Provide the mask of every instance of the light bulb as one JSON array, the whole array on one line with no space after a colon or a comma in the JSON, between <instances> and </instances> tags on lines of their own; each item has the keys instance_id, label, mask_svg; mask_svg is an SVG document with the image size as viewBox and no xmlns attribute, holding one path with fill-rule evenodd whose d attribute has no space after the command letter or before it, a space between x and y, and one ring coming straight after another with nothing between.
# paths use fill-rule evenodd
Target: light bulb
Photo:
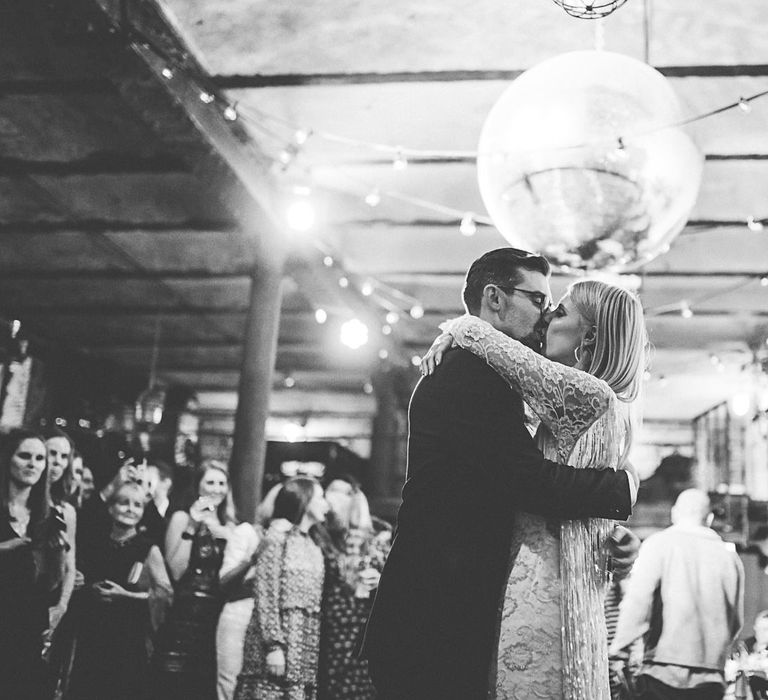
<instances>
[{"instance_id":1,"label":"light bulb","mask_svg":"<svg viewBox=\"0 0 768 700\"><path fill-rule=\"evenodd\" d=\"M421 319L424 315L424 310L422 306L418 304L415 305L410 308L410 316L414 319Z\"/></svg>"},{"instance_id":2,"label":"light bulb","mask_svg":"<svg viewBox=\"0 0 768 700\"><path fill-rule=\"evenodd\" d=\"M311 132L307 130L299 129L294 133L294 139L296 144L301 145L305 144L309 137Z\"/></svg>"},{"instance_id":3,"label":"light bulb","mask_svg":"<svg viewBox=\"0 0 768 700\"><path fill-rule=\"evenodd\" d=\"M378 354L379 358L383 360L388 358L389 354L387 350L383 348L381 349L380 349Z\"/></svg>"},{"instance_id":4,"label":"light bulb","mask_svg":"<svg viewBox=\"0 0 768 700\"><path fill-rule=\"evenodd\" d=\"M173 71L170 68L166 67L162 69L161 74L164 78L168 80L172 79L174 75Z\"/></svg>"},{"instance_id":5,"label":"light bulb","mask_svg":"<svg viewBox=\"0 0 768 700\"><path fill-rule=\"evenodd\" d=\"M315 319L318 324L324 324L327 320L327 313L323 308L318 308L315 312Z\"/></svg>"},{"instance_id":6,"label":"light bulb","mask_svg":"<svg viewBox=\"0 0 768 700\"><path fill-rule=\"evenodd\" d=\"M223 113L224 118L228 121L236 121L238 117L238 113L236 107L233 105L228 105L225 109Z\"/></svg>"},{"instance_id":7,"label":"light bulb","mask_svg":"<svg viewBox=\"0 0 768 700\"><path fill-rule=\"evenodd\" d=\"M375 188L365 196L365 203L369 206L373 208L379 205L381 201L381 196L378 188Z\"/></svg>"},{"instance_id":8,"label":"light bulb","mask_svg":"<svg viewBox=\"0 0 768 700\"><path fill-rule=\"evenodd\" d=\"M744 392L735 393L731 398L730 403L733 414L739 417L745 417L749 412L752 404L751 397L748 393Z\"/></svg>"},{"instance_id":9,"label":"light bulb","mask_svg":"<svg viewBox=\"0 0 768 700\"><path fill-rule=\"evenodd\" d=\"M285 387L290 388L294 387L296 382L295 383L295 379L290 375L285 377L284 382L283 382Z\"/></svg>"},{"instance_id":10,"label":"light bulb","mask_svg":"<svg viewBox=\"0 0 768 700\"><path fill-rule=\"evenodd\" d=\"M393 166L394 170L398 171L402 171L406 169L408 165L408 162L402 151L398 149L396 157L393 162Z\"/></svg>"},{"instance_id":11,"label":"light bulb","mask_svg":"<svg viewBox=\"0 0 768 700\"><path fill-rule=\"evenodd\" d=\"M468 237L472 236L477 232L477 227L473 213L467 212L463 217L461 221L459 229L461 234Z\"/></svg>"},{"instance_id":12,"label":"light bulb","mask_svg":"<svg viewBox=\"0 0 768 700\"><path fill-rule=\"evenodd\" d=\"M694 313L687 301L681 302L681 316L686 319L689 319L693 317Z\"/></svg>"},{"instance_id":13,"label":"light bulb","mask_svg":"<svg viewBox=\"0 0 768 700\"><path fill-rule=\"evenodd\" d=\"M347 277L343 276L339 278L338 283L341 288L347 288L349 285L349 281Z\"/></svg>"},{"instance_id":14,"label":"light bulb","mask_svg":"<svg viewBox=\"0 0 768 700\"><path fill-rule=\"evenodd\" d=\"M390 335L392 332L392 328L389 324L385 324L384 326L383 324L381 331L383 335Z\"/></svg>"},{"instance_id":15,"label":"light bulb","mask_svg":"<svg viewBox=\"0 0 768 700\"><path fill-rule=\"evenodd\" d=\"M756 232L762 231L765 228L761 220L759 220L752 216L747 218L747 226L751 231Z\"/></svg>"},{"instance_id":16,"label":"light bulb","mask_svg":"<svg viewBox=\"0 0 768 700\"><path fill-rule=\"evenodd\" d=\"M372 384L371 382L367 382L363 384L363 390L365 394L372 394L374 389Z\"/></svg>"},{"instance_id":17,"label":"light bulb","mask_svg":"<svg viewBox=\"0 0 768 700\"><path fill-rule=\"evenodd\" d=\"M761 286L765 287L768 286L768 276L765 275L760 278L760 282Z\"/></svg>"},{"instance_id":18,"label":"light bulb","mask_svg":"<svg viewBox=\"0 0 768 700\"><path fill-rule=\"evenodd\" d=\"M388 324L393 325L399 321L400 317L398 313L393 311L389 311L386 316L386 320Z\"/></svg>"},{"instance_id":19,"label":"light bulb","mask_svg":"<svg viewBox=\"0 0 768 700\"><path fill-rule=\"evenodd\" d=\"M421 357L418 355L413 355L411 358L411 364L416 367L420 366L421 361Z\"/></svg>"},{"instance_id":20,"label":"light bulb","mask_svg":"<svg viewBox=\"0 0 768 700\"><path fill-rule=\"evenodd\" d=\"M334 264L334 259L330 256L328 255L323 258L323 264L327 267L332 267Z\"/></svg>"},{"instance_id":21,"label":"light bulb","mask_svg":"<svg viewBox=\"0 0 768 700\"><path fill-rule=\"evenodd\" d=\"M304 198L293 200L288 206L286 210L286 221L289 227L298 232L305 232L309 230L314 226L316 216L314 207L311 201Z\"/></svg>"},{"instance_id":22,"label":"light bulb","mask_svg":"<svg viewBox=\"0 0 768 700\"><path fill-rule=\"evenodd\" d=\"M366 280L361 287L361 292L363 296L370 296L373 294L374 288L372 283Z\"/></svg>"},{"instance_id":23,"label":"light bulb","mask_svg":"<svg viewBox=\"0 0 768 700\"><path fill-rule=\"evenodd\" d=\"M340 331L340 339L343 344L352 349L357 349L368 343L368 327L358 319L352 319L342 324Z\"/></svg>"},{"instance_id":24,"label":"light bulb","mask_svg":"<svg viewBox=\"0 0 768 700\"><path fill-rule=\"evenodd\" d=\"M215 96L208 92L204 91L200 93L199 98L202 102L206 104L210 104L214 102Z\"/></svg>"},{"instance_id":25,"label":"light bulb","mask_svg":"<svg viewBox=\"0 0 768 700\"><path fill-rule=\"evenodd\" d=\"M747 99L740 97L738 102L738 106L741 111L748 114L751 110L751 105Z\"/></svg>"}]
</instances>

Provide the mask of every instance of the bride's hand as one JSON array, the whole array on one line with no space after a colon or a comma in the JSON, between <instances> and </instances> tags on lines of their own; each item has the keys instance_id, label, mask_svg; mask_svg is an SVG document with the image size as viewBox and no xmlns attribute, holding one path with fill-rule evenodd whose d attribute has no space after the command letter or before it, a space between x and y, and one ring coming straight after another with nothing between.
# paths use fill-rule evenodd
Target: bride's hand
<instances>
[{"instance_id":1,"label":"bride's hand","mask_svg":"<svg viewBox=\"0 0 768 700\"><path fill-rule=\"evenodd\" d=\"M422 359L420 363L420 370L422 375L427 376L431 375L442 360L444 355L453 345L453 337L447 333L443 333L435 339L432 345Z\"/></svg>"}]
</instances>

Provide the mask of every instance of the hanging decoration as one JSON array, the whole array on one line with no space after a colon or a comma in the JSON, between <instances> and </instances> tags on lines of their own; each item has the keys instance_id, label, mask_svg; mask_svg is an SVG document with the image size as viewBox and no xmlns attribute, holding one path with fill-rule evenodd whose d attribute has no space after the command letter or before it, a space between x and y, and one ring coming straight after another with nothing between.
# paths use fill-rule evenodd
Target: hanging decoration
<instances>
[{"instance_id":1,"label":"hanging decoration","mask_svg":"<svg viewBox=\"0 0 768 700\"><path fill-rule=\"evenodd\" d=\"M160 326L160 318L156 321L150 366L149 380L147 388L138 396L135 406L135 419L138 424L145 426L157 425L162 421L167 391L165 387L157 382L157 364L159 352Z\"/></svg>"},{"instance_id":2,"label":"hanging decoration","mask_svg":"<svg viewBox=\"0 0 768 700\"><path fill-rule=\"evenodd\" d=\"M479 142L478 173L481 196L497 229L512 245L538 251L562 267L580 270L629 270L656 257L683 228L697 197L704 159L689 136L675 124L681 120L679 102L665 78L656 70L635 59L609 52L582 51L563 54L537 65L515 80L493 107L484 124Z\"/></svg>"},{"instance_id":3,"label":"hanging decoration","mask_svg":"<svg viewBox=\"0 0 768 700\"><path fill-rule=\"evenodd\" d=\"M609 15L625 4L626 0L552 0L568 14L573 17L581 19L599 19Z\"/></svg>"}]
</instances>

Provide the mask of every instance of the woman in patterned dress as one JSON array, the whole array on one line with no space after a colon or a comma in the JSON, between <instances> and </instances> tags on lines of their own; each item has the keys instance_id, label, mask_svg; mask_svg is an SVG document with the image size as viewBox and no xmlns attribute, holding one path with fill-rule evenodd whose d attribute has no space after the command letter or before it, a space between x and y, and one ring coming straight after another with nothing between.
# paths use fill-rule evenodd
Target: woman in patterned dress
<instances>
[{"instance_id":1,"label":"woman in patterned dress","mask_svg":"<svg viewBox=\"0 0 768 700\"><path fill-rule=\"evenodd\" d=\"M549 317L546 359L474 316L464 316L445 325L448 337L440 336L421 365L429 374L452 341L481 357L510 383L541 421L536 437L545 457L578 467L617 468L624 462L630 446L634 416L630 410L639 393L646 364L647 338L640 301L627 290L598 281L575 282ZM494 697L515 700L554 699L575 700L609 700L607 635L603 607L607 568L604 545L612 530L612 522L596 519L559 523L522 512L516 513L509 577L504 598L499 637Z\"/></svg>"},{"instance_id":2,"label":"woman in patterned dress","mask_svg":"<svg viewBox=\"0 0 768 700\"><path fill-rule=\"evenodd\" d=\"M324 547L325 561L325 579L323 592L319 671L318 676L319 700L372 700L376 693L369 675L367 661L358 657L358 642L370 612L374 590L377 586L388 551L388 543L375 533L366 497L353 477L344 476L332 480L326 488L325 496L330 508L325 530L328 536L328 546Z\"/></svg>"},{"instance_id":3,"label":"woman in patterned dress","mask_svg":"<svg viewBox=\"0 0 768 700\"><path fill-rule=\"evenodd\" d=\"M242 667L235 694L235 700L314 700L317 695L317 675L320 628L320 610L324 572L323 552L310 536L310 528L324 520L328 510L321 486L312 479L297 477L287 480L275 498L273 517L259 549L254 582L255 604L246 634Z\"/></svg>"}]
</instances>

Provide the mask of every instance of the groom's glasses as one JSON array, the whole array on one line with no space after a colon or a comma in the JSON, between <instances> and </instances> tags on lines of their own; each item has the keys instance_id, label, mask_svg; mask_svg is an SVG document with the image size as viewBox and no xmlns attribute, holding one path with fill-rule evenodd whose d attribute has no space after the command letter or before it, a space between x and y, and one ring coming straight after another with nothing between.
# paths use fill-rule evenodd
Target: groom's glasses
<instances>
[{"instance_id":1,"label":"groom's glasses","mask_svg":"<svg viewBox=\"0 0 768 700\"><path fill-rule=\"evenodd\" d=\"M519 292L527 296L538 309L542 315L551 312L555 308L552 302L547 295L541 292L514 287L499 287L506 292Z\"/></svg>"}]
</instances>

